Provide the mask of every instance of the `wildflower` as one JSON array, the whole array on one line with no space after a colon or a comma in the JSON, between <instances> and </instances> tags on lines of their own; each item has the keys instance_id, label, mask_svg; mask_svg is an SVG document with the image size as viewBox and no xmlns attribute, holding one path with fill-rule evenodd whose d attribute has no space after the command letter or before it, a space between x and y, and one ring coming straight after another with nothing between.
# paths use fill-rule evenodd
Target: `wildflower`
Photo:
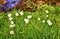
<instances>
[{"instance_id":1,"label":"wildflower","mask_svg":"<svg viewBox=\"0 0 60 39\"><path fill-rule=\"evenodd\" d=\"M48 17L48 15L45 16Z\"/></svg>"},{"instance_id":2,"label":"wildflower","mask_svg":"<svg viewBox=\"0 0 60 39\"><path fill-rule=\"evenodd\" d=\"M47 20L48 25L52 25L52 22L49 20Z\"/></svg>"},{"instance_id":3,"label":"wildflower","mask_svg":"<svg viewBox=\"0 0 60 39\"><path fill-rule=\"evenodd\" d=\"M37 19L40 20L40 18Z\"/></svg>"},{"instance_id":4,"label":"wildflower","mask_svg":"<svg viewBox=\"0 0 60 39\"><path fill-rule=\"evenodd\" d=\"M14 21L11 21L12 26L14 23Z\"/></svg>"},{"instance_id":5,"label":"wildflower","mask_svg":"<svg viewBox=\"0 0 60 39\"><path fill-rule=\"evenodd\" d=\"M45 23L45 20L41 21L44 23Z\"/></svg>"},{"instance_id":6,"label":"wildflower","mask_svg":"<svg viewBox=\"0 0 60 39\"><path fill-rule=\"evenodd\" d=\"M28 24L29 23L29 19L24 19L25 23Z\"/></svg>"},{"instance_id":7,"label":"wildflower","mask_svg":"<svg viewBox=\"0 0 60 39\"><path fill-rule=\"evenodd\" d=\"M13 24L9 26L12 28L15 27L15 24Z\"/></svg>"},{"instance_id":8,"label":"wildflower","mask_svg":"<svg viewBox=\"0 0 60 39\"><path fill-rule=\"evenodd\" d=\"M8 14L8 17L11 17L11 14Z\"/></svg>"},{"instance_id":9,"label":"wildflower","mask_svg":"<svg viewBox=\"0 0 60 39\"><path fill-rule=\"evenodd\" d=\"M17 13L14 14L17 16L19 16L19 14Z\"/></svg>"},{"instance_id":10,"label":"wildflower","mask_svg":"<svg viewBox=\"0 0 60 39\"><path fill-rule=\"evenodd\" d=\"M14 31L10 31L10 34L14 34Z\"/></svg>"},{"instance_id":11,"label":"wildflower","mask_svg":"<svg viewBox=\"0 0 60 39\"><path fill-rule=\"evenodd\" d=\"M24 15L23 11L21 11L20 14L22 17Z\"/></svg>"},{"instance_id":12,"label":"wildflower","mask_svg":"<svg viewBox=\"0 0 60 39\"><path fill-rule=\"evenodd\" d=\"M30 15L27 17L28 19L32 18L32 15Z\"/></svg>"},{"instance_id":13,"label":"wildflower","mask_svg":"<svg viewBox=\"0 0 60 39\"><path fill-rule=\"evenodd\" d=\"M14 19L12 18L11 16L9 19L10 21Z\"/></svg>"},{"instance_id":14,"label":"wildflower","mask_svg":"<svg viewBox=\"0 0 60 39\"><path fill-rule=\"evenodd\" d=\"M48 9L47 11L46 9L46 13L49 13Z\"/></svg>"}]
</instances>

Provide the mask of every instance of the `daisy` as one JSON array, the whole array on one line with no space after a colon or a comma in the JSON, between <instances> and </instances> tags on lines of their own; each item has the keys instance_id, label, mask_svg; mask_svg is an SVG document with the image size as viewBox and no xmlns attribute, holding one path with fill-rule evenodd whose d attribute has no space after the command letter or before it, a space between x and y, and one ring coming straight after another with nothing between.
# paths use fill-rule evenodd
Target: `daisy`
<instances>
[{"instance_id":1,"label":"daisy","mask_svg":"<svg viewBox=\"0 0 60 39\"><path fill-rule=\"evenodd\" d=\"M11 17L13 15L9 14L8 13L8 17Z\"/></svg>"},{"instance_id":2,"label":"daisy","mask_svg":"<svg viewBox=\"0 0 60 39\"><path fill-rule=\"evenodd\" d=\"M13 25L14 23L14 21L9 22Z\"/></svg>"},{"instance_id":3,"label":"daisy","mask_svg":"<svg viewBox=\"0 0 60 39\"><path fill-rule=\"evenodd\" d=\"M24 19L24 21L27 25L29 23L29 19Z\"/></svg>"},{"instance_id":4,"label":"daisy","mask_svg":"<svg viewBox=\"0 0 60 39\"><path fill-rule=\"evenodd\" d=\"M45 16L48 17L48 15Z\"/></svg>"},{"instance_id":5,"label":"daisy","mask_svg":"<svg viewBox=\"0 0 60 39\"><path fill-rule=\"evenodd\" d=\"M47 11L46 9L46 13L49 13L48 9Z\"/></svg>"},{"instance_id":6,"label":"daisy","mask_svg":"<svg viewBox=\"0 0 60 39\"><path fill-rule=\"evenodd\" d=\"M11 21L14 19L11 17L8 19Z\"/></svg>"},{"instance_id":7,"label":"daisy","mask_svg":"<svg viewBox=\"0 0 60 39\"><path fill-rule=\"evenodd\" d=\"M40 18L37 19L40 20Z\"/></svg>"},{"instance_id":8,"label":"daisy","mask_svg":"<svg viewBox=\"0 0 60 39\"><path fill-rule=\"evenodd\" d=\"M48 25L52 25L52 22L49 20L47 20Z\"/></svg>"},{"instance_id":9,"label":"daisy","mask_svg":"<svg viewBox=\"0 0 60 39\"><path fill-rule=\"evenodd\" d=\"M14 31L10 31L10 34L14 34Z\"/></svg>"},{"instance_id":10,"label":"daisy","mask_svg":"<svg viewBox=\"0 0 60 39\"><path fill-rule=\"evenodd\" d=\"M22 17L24 15L23 11L21 11L20 14Z\"/></svg>"},{"instance_id":11,"label":"daisy","mask_svg":"<svg viewBox=\"0 0 60 39\"><path fill-rule=\"evenodd\" d=\"M17 16L19 16L19 14L17 13L14 14Z\"/></svg>"},{"instance_id":12,"label":"daisy","mask_svg":"<svg viewBox=\"0 0 60 39\"><path fill-rule=\"evenodd\" d=\"M44 23L45 23L45 20L41 21Z\"/></svg>"},{"instance_id":13,"label":"daisy","mask_svg":"<svg viewBox=\"0 0 60 39\"><path fill-rule=\"evenodd\" d=\"M15 24L13 24L8 27L12 27L11 28L15 27Z\"/></svg>"},{"instance_id":14,"label":"daisy","mask_svg":"<svg viewBox=\"0 0 60 39\"><path fill-rule=\"evenodd\" d=\"M32 18L32 15L30 15L26 17L29 19Z\"/></svg>"}]
</instances>

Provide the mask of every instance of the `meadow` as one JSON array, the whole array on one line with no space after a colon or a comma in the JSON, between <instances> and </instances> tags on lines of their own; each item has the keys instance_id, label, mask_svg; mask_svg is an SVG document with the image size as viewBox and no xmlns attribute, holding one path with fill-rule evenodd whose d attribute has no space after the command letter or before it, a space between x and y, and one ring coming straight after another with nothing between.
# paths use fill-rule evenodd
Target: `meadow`
<instances>
[{"instance_id":1,"label":"meadow","mask_svg":"<svg viewBox=\"0 0 60 39\"><path fill-rule=\"evenodd\" d=\"M15 16L15 12L16 13L22 12L19 10L15 10L15 9L11 11L6 13L2 12L0 12L0 39L60 39L60 6L49 6L45 4L46 5L43 5L37 8L40 9L39 11L37 10L34 12L23 11L24 15L22 16L18 15L20 16ZM8 18L8 14L12 14L12 17L15 24L15 26L16 27L12 28L9 27L10 23L9 19ZM28 15L32 15L32 17L29 22L27 25L24 21L25 17L26 19ZM51 20L52 24L53 25L48 25L47 20ZM48 10L49 11L48 16L49 17L46 17L47 13L46 15L46 10ZM11 29L13 32L14 30L14 34L10 34ZM40 18L40 20L37 19ZM45 22L42 21L45 20Z\"/></svg>"}]
</instances>

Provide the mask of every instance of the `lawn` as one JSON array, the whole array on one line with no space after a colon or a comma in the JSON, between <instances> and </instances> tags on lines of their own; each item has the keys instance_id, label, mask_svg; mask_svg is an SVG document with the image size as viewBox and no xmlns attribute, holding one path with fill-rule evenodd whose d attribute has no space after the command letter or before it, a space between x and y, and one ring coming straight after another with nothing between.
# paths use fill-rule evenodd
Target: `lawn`
<instances>
[{"instance_id":1,"label":"lawn","mask_svg":"<svg viewBox=\"0 0 60 39\"><path fill-rule=\"evenodd\" d=\"M10 12L5 13L1 12L0 13L0 39L60 39L60 6L57 7L45 5L43 5L37 8L41 10L39 11L32 12L24 11L23 10L24 14L23 16L18 15L20 16L15 16L15 12L16 13L22 12L19 10L13 10ZM16 26L14 28L10 28L10 26L9 28L10 22L8 18L8 14L10 14L11 12L12 16L14 22ZM29 22L27 25L24 21L25 17L26 19L28 15L32 15L32 17ZM51 20L52 24L53 25L48 25L47 20ZM46 10L48 10L49 11L48 16L49 17L46 17L47 13L46 15ZM10 34L11 29L13 32L14 30L14 34ZM44 24L43 21L43 20L45 20ZM40 18L40 20L37 19Z\"/></svg>"}]
</instances>

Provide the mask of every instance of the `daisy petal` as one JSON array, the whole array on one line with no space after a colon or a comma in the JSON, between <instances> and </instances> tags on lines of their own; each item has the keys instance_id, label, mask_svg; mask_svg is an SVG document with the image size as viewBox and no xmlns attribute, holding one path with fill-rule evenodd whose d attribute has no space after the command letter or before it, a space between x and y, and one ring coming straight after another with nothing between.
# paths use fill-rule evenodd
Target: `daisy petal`
<instances>
[{"instance_id":1,"label":"daisy petal","mask_svg":"<svg viewBox=\"0 0 60 39\"><path fill-rule=\"evenodd\" d=\"M9 14L8 13L8 17L11 17L13 15Z\"/></svg>"},{"instance_id":2,"label":"daisy petal","mask_svg":"<svg viewBox=\"0 0 60 39\"><path fill-rule=\"evenodd\" d=\"M9 22L13 25L14 23L14 21Z\"/></svg>"},{"instance_id":3,"label":"daisy petal","mask_svg":"<svg viewBox=\"0 0 60 39\"><path fill-rule=\"evenodd\" d=\"M24 21L27 25L29 23L29 19L24 19Z\"/></svg>"},{"instance_id":4,"label":"daisy petal","mask_svg":"<svg viewBox=\"0 0 60 39\"><path fill-rule=\"evenodd\" d=\"M52 22L49 20L47 20L48 25L52 25Z\"/></svg>"},{"instance_id":5,"label":"daisy petal","mask_svg":"<svg viewBox=\"0 0 60 39\"><path fill-rule=\"evenodd\" d=\"M11 17L8 19L11 21L14 19Z\"/></svg>"},{"instance_id":6,"label":"daisy petal","mask_svg":"<svg viewBox=\"0 0 60 39\"><path fill-rule=\"evenodd\" d=\"M12 28L15 27L15 24L9 26Z\"/></svg>"},{"instance_id":7,"label":"daisy petal","mask_svg":"<svg viewBox=\"0 0 60 39\"><path fill-rule=\"evenodd\" d=\"M45 20L41 21L44 23L45 23Z\"/></svg>"},{"instance_id":8,"label":"daisy petal","mask_svg":"<svg viewBox=\"0 0 60 39\"><path fill-rule=\"evenodd\" d=\"M14 31L10 31L10 34L14 34Z\"/></svg>"},{"instance_id":9,"label":"daisy petal","mask_svg":"<svg viewBox=\"0 0 60 39\"><path fill-rule=\"evenodd\" d=\"M20 14L22 17L24 15L23 11L21 11Z\"/></svg>"},{"instance_id":10,"label":"daisy petal","mask_svg":"<svg viewBox=\"0 0 60 39\"><path fill-rule=\"evenodd\" d=\"M40 20L40 18L37 19Z\"/></svg>"},{"instance_id":11,"label":"daisy petal","mask_svg":"<svg viewBox=\"0 0 60 39\"><path fill-rule=\"evenodd\" d=\"M32 15L30 15L26 18L31 19L32 17Z\"/></svg>"},{"instance_id":12,"label":"daisy petal","mask_svg":"<svg viewBox=\"0 0 60 39\"><path fill-rule=\"evenodd\" d=\"M19 16L19 14L17 13L14 14L17 16Z\"/></svg>"},{"instance_id":13,"label":"daisy petal","mask_svg":"<svg viewBox=\"0 0 60 39\"><path fill-rule=\"evenodd\" d=\"M46 9L46 13L49 13L48 9L47 11Z\"/></svg>"}]
</instances>

